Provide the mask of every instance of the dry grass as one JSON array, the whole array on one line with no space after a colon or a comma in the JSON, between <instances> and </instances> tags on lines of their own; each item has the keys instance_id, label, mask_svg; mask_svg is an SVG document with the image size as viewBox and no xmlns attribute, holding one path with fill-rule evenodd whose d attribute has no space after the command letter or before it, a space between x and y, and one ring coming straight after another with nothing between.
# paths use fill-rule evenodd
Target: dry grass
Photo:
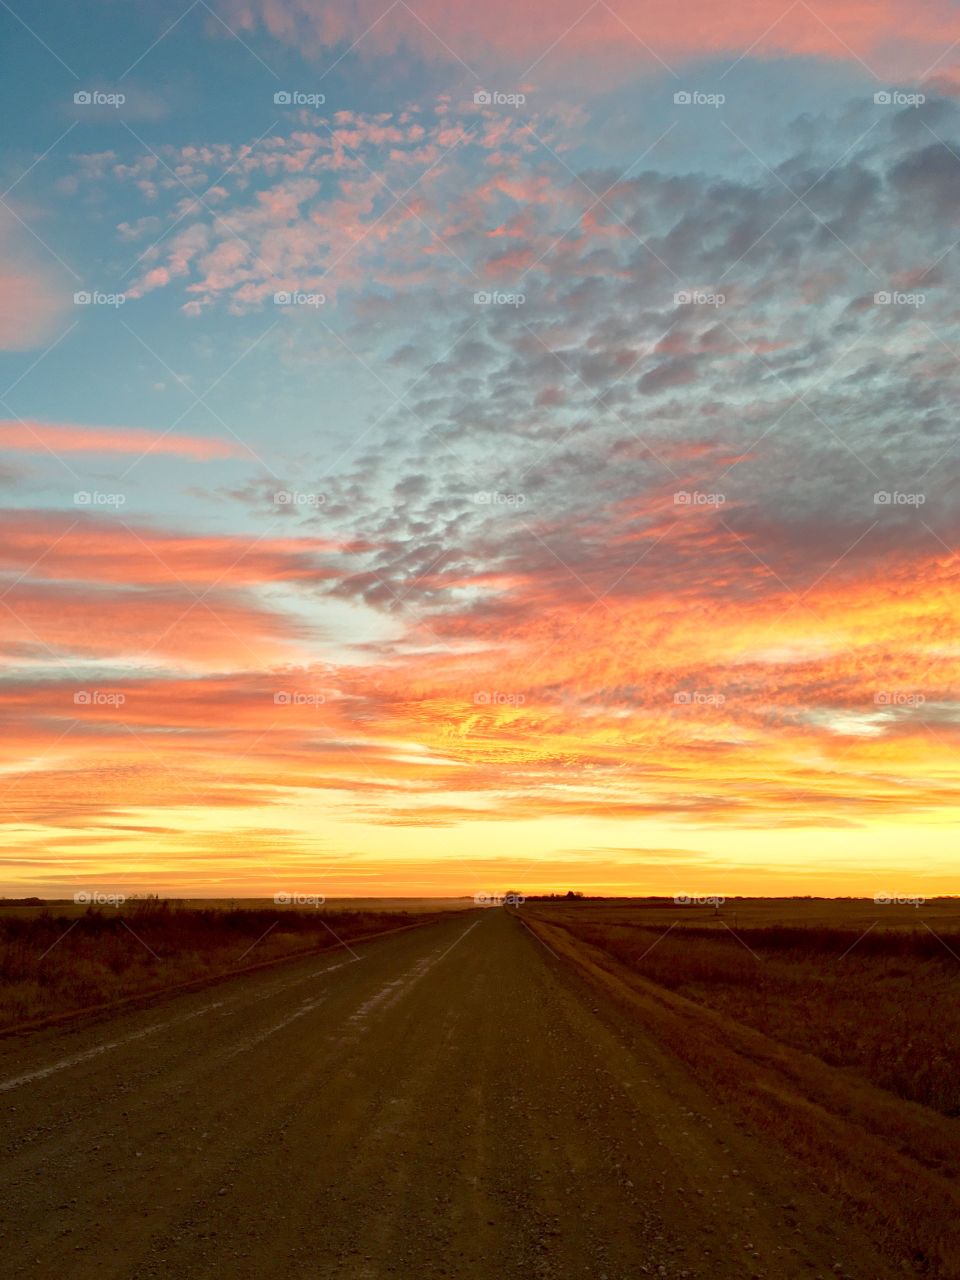
<instances>
[{"instance_id":1,"label":"dry grass","mask_svg":"<svg viewBox=\"0 0 960 1280\"><path fill-rule=\"evenodd\" d=\"M360 936L438 918L440 912L381 909L350 910L330 907L301 911L270 906L222 909L205 905L183 905L153 900L126 903L122 908L77 908L73 903L38 909L4 904L0 911L0 1029L162 990L177 984L219 976L253 964L292 954L336 947Z\"/></svg>"},{"instance_id":2,"label":"dry grass","mask_svg":"<svg viewBox=\"0 0 960 1280\"><path fill-rule=\"evenodd\" d=\"M955 1047L958 1042L960 978L960 946L956 903L937 916L934 938L917 915L882 927L863 917L863 904L816 924L776 923L775 911L738 912L735 930L730 916L695 910L687 916L657 906L524 906L525 919L556 953L617 992L639 1024L677 1055L723 1101L800 1158L812 1180L858 1214L894 1258L912 1272L954 1278L960 1272L960 1112Z\"/></svg>"},{"instance_id":3,"label":"dry grass","mask_svg":"<svg viewBox=\"0 0 960 1280\"><path fill-rule=\"evenodd\" d=\"M872 1084L951 1116L960 1116L960 1079L954 1050L960 1042L960 931L873 927L870 931L822 926L680 925L571 922L569 917L561 922L650 980L834 1065L854 1071Z\"/></svg>"}]
</instances>

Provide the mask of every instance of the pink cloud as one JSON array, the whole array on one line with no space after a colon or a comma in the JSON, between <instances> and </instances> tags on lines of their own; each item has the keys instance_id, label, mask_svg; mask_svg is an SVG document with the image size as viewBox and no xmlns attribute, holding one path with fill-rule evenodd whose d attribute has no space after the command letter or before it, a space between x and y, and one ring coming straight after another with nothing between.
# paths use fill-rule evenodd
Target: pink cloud
<instances>
[{"instance_id":1,"label":"pink cloud","mask_svg":"<svg viewBox=\"0 0 960 1280\"><path fill-rule=\"evenodd\" d=\"M38 453L87 453L158 454L182 456L201 461L249 456L249 450L241 444L217 438L203 438L170 432L163 433L141 428L120 427L116 428L17 420L0 422L0 448Z\"/></svg>"},{"instance_id":2,"label":"pink cloud","mask_svg":"<svg viewBox=\"0 0 960 1280\"><path fill-rule=\"evenodd\" d=\"M47 583L19 582L7 591L0 615L0 655L17 667L27 652L32 652L35 659L114 658L118 653L163 659L183 667L217 669L275 663L290 655L293 643L301 638L295 625L241 593L208 588L202 596L178 587L140 591Z\"/></svg>"},{"instance_id":3,"label":"pink cloud","mask_svg":"<svg viewBox=\"0 0 960 1280\"><path fill-rule=\"evenodd\" d=\"M7 263L0 262L0 350L27 350L43 344L53 337L59 327L67 305L67 294L57 289L49 279L40 273L19 268Z\"/></svg>"},{"instance_id":4,"label":"pink cloud","mask_svg":"<svg viewBox=\"0 0 960 1280\"><path fill-rule=\"evenodd\" d=\"M927 54L940 52L960 35L960 14L952 0L888 0L883 5L864 0L818 0L815 9L807 4L783 5L777 0L743 0L737 5L717 5L714 0L689 0L683 6L652 4L647 0L622 0L617 6L602 4L584 10L583 0L532 0L520 8L511 0L492 0L479 6L464 0L419 0L415 15L403 4L385 10L381 0L356 0L349 6L329 4L324 0L224 0L222 9L231 24L247 31L262 27L275 38L318 51L358 40L359 55L391 53L411 44L424 56L442 61L458 56L481 72L485 56L527 67L536 62L539 76L550 66L591 57L603 58L605 69L715 55L808 55L837 59L878 57L884 69L921 70L932 60Z\"/></svg>"},{"instance_id":5,"label":"pink cloud","mask_svg":"<svg viewBox=\"0 0 960 1280\"><path fill-rule=\"evenodd\" d=\"M22 510L0 513L0 573L14 576L3 595L0 611L0 665L18 666L26 656L37 661L146 655L184 669L204 670L272 666L302 653L310 628L260 595L260 588L284 583L314 590L342 574L334 558L357 547L319 538L194 535L100 519L85 514Z\"/></svg>"},{"instance_id":6,"label":"pink cloud","mask_svg":"<svg viewBox=\"0 0 960 1280\"><path fill-rule=\"evenodd\" d=\"M225 586L302 581L315 584L337 575L323 557L336 553L363 549L363 544L345 544L319 538L273 537L268 538L179 534L143 525L135 527L89 516L45 511L0 511L0 570L30 574L38 578L138 586L193 583L203 586L213 581Z\"/></svg>"},{"instance_id":7,"label":"pink cloud","mask_svg":"<svg viewBox=\"0 0 960 1280\"><path fill-rule=\"evenodd\" d=\"M951 67L946 69L940 69L926 82L932 91L946 97L960 97L960 68Z\"/></svg>"},{"instance_id":8,"label":"pink cloud","mask_svg":"<svg viewBox=\"0 0 960 1280\"><path fill-rule=\"evenodd\" d=\"M159 266L148 271L138 285L129 291L130 297L139 297L154 289L164 287L170 282L171 272L167 267Z\"/></svg>"}]
</instances>

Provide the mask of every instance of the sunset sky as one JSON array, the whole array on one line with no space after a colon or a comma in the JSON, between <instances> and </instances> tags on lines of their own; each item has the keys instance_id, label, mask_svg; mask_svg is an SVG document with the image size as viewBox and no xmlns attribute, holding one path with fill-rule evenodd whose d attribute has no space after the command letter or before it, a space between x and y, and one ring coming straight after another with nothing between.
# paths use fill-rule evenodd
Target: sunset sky
<instances>
[{"instance_id":1,"label":"sunset sky","mask_svg":"<svg viewBox=\"0 0 960 1280\"><path fill-rule=\"evenodd\" d=\"M1 9L5 142L0 179L0 557L2 893L62 896L95 886L190 894L465 894L509 888L668 893L958 893L960 696L957 391L960 336L960 9L953 0L742 0L594 0L194 0L12 0Z\"/></svg>"}]
</instances>

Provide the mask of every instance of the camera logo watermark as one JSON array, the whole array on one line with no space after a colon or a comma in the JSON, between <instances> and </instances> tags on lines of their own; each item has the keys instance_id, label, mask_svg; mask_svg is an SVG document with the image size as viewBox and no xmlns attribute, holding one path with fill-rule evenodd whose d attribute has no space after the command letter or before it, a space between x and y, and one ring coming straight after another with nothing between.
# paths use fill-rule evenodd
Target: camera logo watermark
<instances>
[{"instance_id":1,"label":"camera logo watermark","mask_svg":"<svg viewBox=\"0 0 960 1280\"><path fill-rule=\"evenodd\" d=\"M525 695L518 693L510 693L499 691L488 691L483 690L474 692L472 701L477 706L507 706L518 707L524 705L526 701Z\"/></svg>"},{"instance_id":2,"label":"camera logo watermark","mask_svg":"<svg viewBox=\"0 0 960 1280\"><path fill-rule=\"evenodd\" d=\"M74 692L73 703L77 706L100 706L119 707L124 705L126 701L126 695L120 692L116 692L100 690L82 690Z\"/></svg>"},{"instance_id":3,"label":"camera logo watermark","mask_svg":"<svg viewBox=\"0 0 960 1280\"><path fill-rule=\"evenodd\" d=\"M326 296L321 293L298 291L276 291L273 296L274 305L287 307L300 306L309 306L317 308L326 304Z\"/></svg>"},{"instance_id":4,"label":"camera logo watermark","mask_svg":"<svg viewBox=\"0 0 960 1280\"><path fill-rule=\"evenodd\" d=\"M295 691L279 691L274 693L273 698L274 706L307 706L316 708L324 705L326 701L325 696L321 694Z\"/></svg>"},{"instance_id":5,"label":"camera logo watermark","mask_svg":"<svg viewBox=\"0 0 960 1280\"><path fill-rule=\"evenodd\" d=\"M697 305L704 306L711 306L717 308L724 305L726 301L726 295L698 289L692 290L681 290L674 293L674 305L679 306Z\"/></svg>"},{"instance_id":6,"label":"camera logo watermark","mask_svg":"<svg viewBox=\"0 0 960 1280\"><path fill-rule=\"evenodd\" d=\"M673 94L673 101L675 105L707 106L716 109L725 104L726 96L722 93L707 93L697 90L690 91L678 91Z\"/></svg>"},{"instance_id":7,"label":"camera logo watermark","mask_svg":"<svg viewBox=\"0 0 960 1280\"><path fill-rule=\"evenodd\" d=\"M726 696L721 693L698 690L678 691L673 694L673 703L678 706L711 706L720 707L726 704Z\"/></svg>"},{"instance_id":8,"label":"camera logo watermark","mask_svg":"<svg viewBox=\"0 0 960 1280\"><path fill-rule=\"evenodd\" d=\"M519 293L509 293L494 291L476 291L473 295L474 305L511 306L515 308L523 305L526 300L526 295Z\"/></svg>"},{"instance_id":9,"label":"camera logo watermark","mask_svg":"<svg viewBox=\"0 0 960 1280\"><path fill-rule=\"evenodd\" d=\"M676 491L673 496L673 502L675 506L683 506L713 508L718 508L726 503L726 495L719 493L708 493L697 491Z\"/></svg>"},{"instance_id":10,"label":"camera logo watermark","mask_svg":"<svg viewBox=\"0 0 960 1280\"><path fill-rule=\"evenodd\" d=\"M904 292L895 290L881 290L874 293L874 304L882 306L905 306L917 309L925 304L927 296L923 293Z\"/></svg>"},{"instance_id":11,"label":"camera logo watermark","mask_svg":"<svg viewBox=\"0 0 960 1280\"><path fill-rule=\"evenodd\" d=\"M126 495L117 493L102 493L98 491L76 491L73 496L73 503L77 506L112 507L120 507L126 504Z\"/></svg>"},{"instance_id":12,"label":"camera logo watermark","mask_svg":"<svg viewBox=\"0 0 960 1280\"><path fill-rule=\"evenodd\" d=\"M884 90L876 92L873 96L874 104L883 106L890 105L895 106L918 107L926 102L926 96L922 93L906 93L896 90Z\"/></svg>"},{"instance_id":13,"label":"camera logo watermark","mask_svg":"<svg viewBox=\"0 0 960 1280\"><path fill-rule=\"evenodd\" d=\"M322 93L307 93L297 90L291 91L276 91L273 95L273 104L280 106L295 106L316 107L326 105L326 96Z\"/></svg>"},{"instance_id":14,"label":"camera logo watermark","mask_svg":"<svg viewBox=\"0 0 960 1280\"><path fill-rule=\"evenodd\" d=\"M720 895L691 895L682 893L674 895L673 901L675 905L684 906L707 906L718 907L724 904L726 900L724 896Z\"/></svg>"},{"instance_id":15,"label":"camera logo watermark","mask_svg":"<svg viewBox=\"0 0 960 1280\"><path fill-rule=\"evenodd\" d=\"M116 92L105 92L98 90L82 90L74 93L73 98L74 105L85 106L109 106L117 109L126 102L126 94Z\"/></svg>"},{"instance_id":16,"label":"camera logo watermark","mask_svg":"<svg viewBox=\"0 0 960 1280\"><path fill-rule=\"evenodd\" d=\"M481 90L474 93L473 100L474 104L480 106L509 106L515 108L522 106L526 103L526 95L518 92L508 93L500 91L491 91Z\"/></svg>"},{"instance_id":17,"label":"camera logo watermark","mask_svg":"<svg viewBox=\"0 0 960 1280\"><path fill-rule=\"evenodd\" d=\"M517 893L497 894L481 892L474 895L474 901L476 906L521 906L526 900L525 896Z\"/></svg>"},{"instance_id":18,"label":"camera logo watermark","mask_svg":"<svg viewBox=\"0 0 960 1280\"><path fill-rule=\"evenodd\" d=\"M879 491L874 494L874 504L880 506L909 506L920 507L926 503L926 495L922 493L909 493L897 491Z\"/></svg>"},{"instance_id":19,"label":"camera logo watermark","mask_svg":"<svg viewBox=\"0 0 960 1280\"><path fill-rule=\"evenodd\" d=\"M109 293L97 290L90 291L82 290L74 292L73 299L74 305L80 306L95 305L118 308L125 304L126 296L123 292Z\"/></svg>"},{"instance_id":20,"label":"camera logo watermark","mask_svg":"<svg viewBox=\"0 0 960 1280\"><path fill-rule=\"evenodd\" d=\"M526 502L526 496L521 493L506 493L498 491L479 491L472 496L473 502L478 505L506 506L515 507L523 506Z\"/></svg>"},{"instance_id":21,"label":"camera logo watermark","mask_svg":"<svg viewBox=\"0 0 960 1280\"><path fill-rule=\"evenodd\" d=\"M105 893L98 891L78 891L73 896L73 902L78 905L101 905L118 907L128 901L127 895L121 894Z\"/></svg>"},{"instance_id":22,"label":"camera logo watermark","mask_svg":"<svg viewBox=\"0 0 960 1280\"><path fill-rule=\"evenodd\" d=\"M907 896L903 895L896 895L888 893L875 893L873 900L876 905L889 905L910 906L917 908L922 905L928 900L925 897L918 895Z\"/></svg>"},{"instance_id":23,"label":"camera logo watermark","mask_svg":"<svg viewBox=\"0 0 960 1280\"><path fill-rule=\"evenodd\" d=\"M309 893L296 893L276 892L273 897L274 904L280 906L292 906L296 907L307 906L316 908L325 905L326 899L324 895Z\"/></svg>"},{"instance_id":24,"label":"camera logo watermark","mask_svg":"<svg viewBox=\"0 0 960 1280\"><path fill-rule=\"evenodd\" d=\"M283 490L275 493L273 499L275 505L296 507L300 506L317 507L324 505L326 501L326 495L322 493Z\"/></svg>"}]
</instances>

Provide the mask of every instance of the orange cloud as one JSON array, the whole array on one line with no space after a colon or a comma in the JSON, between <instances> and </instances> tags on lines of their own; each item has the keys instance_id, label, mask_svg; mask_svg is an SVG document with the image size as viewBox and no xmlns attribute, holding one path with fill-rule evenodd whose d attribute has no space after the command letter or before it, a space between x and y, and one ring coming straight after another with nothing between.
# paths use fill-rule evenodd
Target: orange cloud
<instances>
[{"instance_id":1,"label":"orange cloud","mask_svg":"<svg viewBox=\"0 0 960 1280\"><path fill-rule=\"evenodd\" d=\"M266 608L226 593L209 590L202 597L183 590L115 591L85 587L18 585L7 590L0 609L0 653L19 666L27 655L38 663L61 667L91 659L108 659L157 664L162 661L176 665L210 670L281 661L290 656L299 629Z\"/></svg>"},{"instance_id":2,"label":"orange cloud","mask_svg":"<svg viewBox=\"0 0 960 1280\"><path fill-rule=\"evenodd\" d=\"M39 453L103 453L175 455L200 460L222 459L234 457L250 457L249 450L239 442L127 427L103 427L72 424L54 424L30 420L0 421L0 448Z\"/></svg>"},{"instance_id":3,"label":"orange cloud","mask_svg":"<svg viewBox=\"0 0 960 1280\"><path fill-rule=\"evenodd\" d=\"M562 581L541 584L533 605L513 620L473 612L431 621L451 647L383 657L358 665L291 666L281 640L297 629L261 609L214 598L212 614L199 609L183 628L174 616L190 597L17 588L7 600L26 628L5 624L0 633L28 646L32 632L72 653L131 659L150 634L174 624L154 655L192 664L196 677L97 678L110 697L77 708L72 697L80 677L50 685L7 685L1 697L8 731L0 759L15 772L30 756L67 755L81 773L110 759L122 773L135 768L153 808L184 804L181 788L158 800L159 771L170 770L198 793L223 774L246 781L248 805L278 804L324 792L336 793L341 814L392 827L565 817L607 821L664 821L720 827L845 826L960 807L960 787L953 764L960 728L952 693L960 676L960 658L938 639L960 602L960 575L946 556L906 563L879 589L869 573L819 585L800 601L785 589L746 599L714 590L681 597L667 590L638 600L613 592L604 604L571 595ZM108 807L128 810L139 802L118 784ZM57 778L42 786L52 815L59 810ZM712 637L708 658L702 645L705 627ZM504 589L529 594L529 583Z\"/></svg>"},{"instance_id":4,"label":"orange cloud","mask_svg":"<svg viewBox=\"0 0 960 1280\"><path fill-rule=\"evenodd\" d=\"M182 535L90 516L31 511L0 513L0 570L12 578L0 596L0 654L7 666L26 660L59 669L92 659L109 660L126 667L168 665L174 669L226 670L268 667L300 657L309 637L305 626L257 595L257 588L284 583L316 586L341 575L334 562L349 546L325 539L218 535Z\"/></svg>"},{"instance_id":5,"label":"orange cloud","mask_svg":"<svg viewBox=\"0 0 960 1280\"><path fill-rule=\"evenodd\" d=\"M192 584L228 586L287 581L321 582L339 575L328 558L360 545L313 537L296 537L178 534L130 522L121 523L80 514L74 515L41 511L11 511L0 513L0 569L46 579L62 579L133 586Z\"/></svg>"},{"instance_id":6,"label":"orange cloud","mask_svg":"<svg viewBox=\"0 0 960 1280\"><path fill-rule=\"evenodd\" d=\"M606 70L717 55L806 55L836 59L878 58L888 70L895 65L921 70L946 48L960 35L960 15L951 0L927 0L920 4L897 0L878 5L865 0L821 0L816 4L783 5L777 0L745 0L735 5L717 5L711 0L692 0L680 7L634 0L585 8L579 0L536 0L519 8L509 0L477 5L460 0L424 0L416 6L416 17L402 5L384 11L378 0L357 0L347 8L317 0L228 0L224 8L232 24L249 31L261 26L274 38L324 51L357 41L360 55L394 53L403 46L416 48L423 56L442 61L457 55L472 66L493 56L524 68L536 63L538 76L552 63L566 65L575 59L582 73L584 57L601 61Z\"/></svg>"}]
</instances>

